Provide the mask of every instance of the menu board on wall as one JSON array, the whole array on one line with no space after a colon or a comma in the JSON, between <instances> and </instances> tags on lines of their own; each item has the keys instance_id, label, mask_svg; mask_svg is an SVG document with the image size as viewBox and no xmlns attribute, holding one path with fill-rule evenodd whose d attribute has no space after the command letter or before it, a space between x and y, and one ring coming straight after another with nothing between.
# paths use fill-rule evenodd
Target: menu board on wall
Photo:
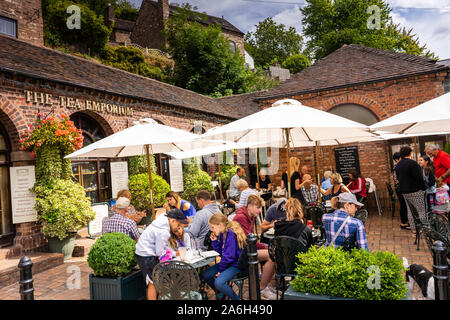
<instances>
[{"instance_id":1,"label":"menu board on wall","mask_svg":"<svg viewBox=\"0 0 450 320\"><path fill-rule=\"evenodd\" d=\"M184 191L183 180L182 164L182 160L169 160L169 165L170 181L171 191L180 192Z\"/></svg>"},{"instance_id":2,"label":"menu board on wall","mask_svg":"<svg viewBox=\"0 0 450 320\"><path fill-rule=\"evenodd\" d=\"M336 166L337 172L341 174L345 184L347 184L349 179L348 178L348 172L353 169L360 171L360 167L358 150L358 146L352 146L350 147L343 147L334 149L335 153Z\"/></svg>"},{"instance_id":3,"label":"menu board on wall","mask_svg":"<svg viewBox=\"0 0 450 320\"><path fill-rule=\"evenodd\" d=\"M128 189L128 165L127 161L123 161L119 162L111 162L111 182L112 198L116 198L119 191L123 189Z\"/></svg>"},{"instance_id":4,"label":"menu board on wall","mask_svg":"<svg viewBox=\"0 0 450 320\"><path fill-rule=\"evenodd\" d=\"M102 224L104 219L108 217L109 213L109 208L107 204L93 204L92 208L95 213L95 219L88 223L88 232L91 238L102 234Z\"/></svg>"},{"instance_id":5,"label":"menu board on wall","mask_svg":"<svg viewBox=\"0 0 450 320\"><path fill-rule=\"evenodd\" d=\"M16 224L28 222L33 222L37 220L37 215L34 208L35 204L35 194L29 190L35 185L35 166L22 166L20 167L10 167L11 200L12 216L13 224Z\"/></svg>"}]
</instances>

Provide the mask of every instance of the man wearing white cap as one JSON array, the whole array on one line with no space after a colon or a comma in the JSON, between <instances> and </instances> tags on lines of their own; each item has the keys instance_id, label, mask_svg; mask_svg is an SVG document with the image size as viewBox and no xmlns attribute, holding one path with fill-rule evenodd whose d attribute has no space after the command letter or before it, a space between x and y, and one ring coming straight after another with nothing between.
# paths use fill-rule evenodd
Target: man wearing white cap
<instances>
[{"instance_id":1,"label":"man wearing white cap","mask_svg":"<svg viewBox=\"0 0 450 320\"><path fill-rule=\"evenodd\" d=\"M128 218L126 216L130 202L129 198L121 197L117 199L115 206L116 206L115 214L112 216L104 220L102 224L102 234L106 233L117 232L121 232L131 237L133 240L138 241L140 234L135 221Z\"/></svg>"},{"instance_id":2,"label":"man wearing white cap","mask_svg":"<svg viewBox=\"0 0 450 320\"><path fill-rule=\"evenodd\" d=\"M338 208L332 213L323 215L323 222L326 232L326 246L334 246L338 248L342 246L346 247L346 243L350 245L356 242L356 248L369 250L368 248L364 225L360 220L353 217L358 209L358 207L363 207L362 203L358 202L354 194L345 192L331 199L333 207Z\"/></svg>"}]
</instances>

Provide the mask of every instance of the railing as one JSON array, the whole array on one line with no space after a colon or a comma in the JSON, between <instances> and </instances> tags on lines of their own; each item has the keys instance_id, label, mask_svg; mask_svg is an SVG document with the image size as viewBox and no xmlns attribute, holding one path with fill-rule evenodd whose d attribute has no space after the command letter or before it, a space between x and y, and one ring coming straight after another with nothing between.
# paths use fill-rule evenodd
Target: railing
<instances>
[{"instance_id":1,"label":"railing","mask_svg":"<svg viewBox=\"0 0 450 320\"><path fill-rule=\"evenodd\" d=\"M166 58L170 58L170 56L166 53L165 53L160 50L155 48L151 48L143 47L138 44L124 42L124 46L131 46L136 48L142 51L144 55L148 55L151 54L162 57Z\"/></svg>"}]
</instances>

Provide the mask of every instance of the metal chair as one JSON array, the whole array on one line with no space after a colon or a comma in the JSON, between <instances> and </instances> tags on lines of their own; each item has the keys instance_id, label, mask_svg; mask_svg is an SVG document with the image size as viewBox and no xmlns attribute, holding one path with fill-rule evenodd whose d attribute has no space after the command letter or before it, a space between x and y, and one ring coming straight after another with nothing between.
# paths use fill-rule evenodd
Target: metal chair
<instances>
[{"instance_id":1,"label":"metal chair","mask_svg":"<svg viewBox=\"0 0 450 320\"><path fill-rule=\"evenodd\" d=\"M297 258L296 257L299 252L306 252L307 248L303 245L301 241L295 238L287 236L277 236L270 241L268 250L269 252L270 259L276 263L276 271L275 275L276 283L276 296L278 301L278 293L280 286L279 287L280 281L282 285L281 292L282 290L281 299L284 299L284 292L286 289L285 277L295 277L296 275L295 271Z\"/></svg>"},{"instance_id":2,"label":"metal chair","mask_svg":"<svg viewBox=\"0 0 450 320\"><path fill-rule=\"evenodd\" d=\"M394 192L391 186L387 181L386 183L386 185L391 201L392 219L394 218L395 213L395 209L396 199L394 195Z\"/></svg>"},{"instance_id":3,"label":"metal chair","mask_svg":"<svg viewBox=\"0 0 450 320\"><path fill-rule=\"evenodd\" d=\"M202 300L201 294L198 292L200 285L200 279L198 273L190 264L180 261L172 261L174 260L160 263L154 267L154 269L152 273L153 283L158 294L160 300Z\"/></svg>"},{"instance_id":4,"label":"metal chair","mask_svg":"<svg viewBox=\"0 0 450 320\"><path fill-rule=\"evenodd\" d=\"M325 214L326 210L325 206L321 203L317 202L311 202L306 205L306 211L305 218L308 220L312 220L314 228L318 228L323 225L322 218L323 214Z\"/></svg>"},{"instance_id":5,"label":"metal chair","mask_svg":"<svg viewBox=\"0 0 450 320\"><path fill-rule=\"evenodd\" d=\"M411 213L413 217L415 226L416 226L416 237L414 243L414 244L418 244L416 250L419 250L420 242L420 236L422 232L422 228L428 224L424 223L423 223L419 216L417 209L411 201L405 198L405 200L407 204L411 211Z\"/></svg>"},{"instance_id":6,"label":"metal chair","mask_svg":"<svg viewBox=\"0 0 450 320\"><path fill-rule=\"evenodd\" d=\"M435 212L429 212L427 215L429 227L441 235L445 238L449 239L450 237L450 225L448 220L446 216L443 214Z\"/></svg>"},{"instance_id":7,"label":"metal chair","mask_svg":"<svg viewBox=\"0 0 450 320\"><path fill-rule=\"evenodd\" d=\"M436 241L441 241L443 244L447 249L447 257L449 264L450 262L450 243L449 239L444 237L436 231L434 230L429 226L424 226L423 229L424 238L425 238L427 245L431 253L433 253L433 249L432 249L435 242ZM450 273L450 268L449 271Z\"/></svg>"},{"instance_id":8,"label":"metal chair","mask_svg":"<svg viewBox=\"0 0 450 320\"><path fill-rule=\"evenodd\" d=\"M233 285L236 285L238 288L238 295L242 300L243 296L243 290L244 282L247 278L248 280L248 272L239 272L239 273L235 275L232 279L228 281L228 283L233 289Z\"/></svg>"},{"instance_id":9,"label":"metal chair","mask_svg":"<svg viewBox=\"0 0 450 320\"><path fill-rule=\"evenodd\" d=\"M365 226L365 223L367 219L368 215L368 211L365 209L360 209L358 210L357 210L354 216L354 218L359 219Z\"/></svg>"}]
</instances>

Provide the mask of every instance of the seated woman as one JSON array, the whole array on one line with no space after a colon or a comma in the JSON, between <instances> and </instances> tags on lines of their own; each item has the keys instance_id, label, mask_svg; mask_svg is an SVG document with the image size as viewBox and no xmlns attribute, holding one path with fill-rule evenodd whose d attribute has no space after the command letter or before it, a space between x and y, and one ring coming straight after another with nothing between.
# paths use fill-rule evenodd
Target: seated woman
<instances>
[{"instance_id":1,"label":"seated woman","mask_svg":"<svg viewBox=\"0 0 450 320\"><path fill-rule=\"evenodd\" d=\"M189 234L190 233L185 232L183 225L179 225L175 231L171 230L169 239L170 249L173 253L174 255L179 256L179 248L182 248L191 249L191 240Z\"/></svg>"},{"instance_id":2,"label":"seated woman","mask_svg":"<svg viewBox=\"0 0 450 320\"><path fill-rule=\"evenodd\" d=\"M326 233L326 246L334 246L337 248L341 247L345 241L349 238L356 242L356 248L368 250L368 247L364 224L360 220L353 217L358 209L358 208L364 205L357 201L355 195L351 193L344 192L337 197L332 198L332 204L337 208L332 214L324 214L322 219Z\"/></svg>"},{"instance_id":3,"label":"seated woman","mask_svg":"<svg viewBox=\"0 0 450 320\"><path fill-rule=\"evenodd\" d=\"M343 186L343 181L341 175L338 173L333 173L330 178L330 179L332 186L327 190L320 188L321 193L325 196L330 196L331 198L335 197L344 192L346 192L350 193L350 191L344 184Z\"/></svg>"},{"instance_id":4,"label":"seated woman","mask_svg":"<svg viewBox=\"0 0 450 320\"><path fill-rule=\"evenodd\" d=\"M230 280L239 273L238 262L239 257L246 243L246 236L239 223L228 220L226 216L221 213L215 213L209 220L210 228L212 232L211 235L212 245L215 251L219 253L221 258L220 262L210 267L203 272L202 277L208 285L216 291L217 297L220 300L224 295L234 300L240 300L239 297L227 283Z\"/></svg>"},{"instance_id":5,"label":"seated woman","mask_svg":"<svg viewBox=\"0 0 450 320\"><path fill-rule=\"evenodd\" d=\"M304 224L302 220L303 218L303 211L299 200L295 198L291 198L285 203L286 219L275 222L274 228L275 230L275 237L280 236L288 236L293 237L301 241L305 248L308 250L313 243L313 238L311 229ZM275 273L275 262L269 259L264 266L260 284L261 296L274 301L276 297L269 289L268 285Z\"/></svg>"},{"instance_id":6,"label":"seated woman","mask_svg":"<svg viewBox=\"0 0 450 320\"><path fill-rule=\"evenodd\" d=\"M321 184L321 188L325 190L327 190L331 188L332 187L331 180L332 171L328 171L330 170L324 172L324 176L323 180ZM322 197L322 201L325 203L326 202L324 201L331 200L331 196L329 195Z\"/></svg>"},{"instance_id":7,"label":"seated woman","mask_svg":"<svg viewBox=\"0 0 450 320\"><path fill-rule=\"evenodd\" d=\"M357 170L351 169L353 170L350 170L348 174L349 174L350 182L347 187L356 197L359 202L363 202L367 198L367 194L366 183L365 179L361 177L361 175Z\"/></svg>"},{"instance_id":8,"label":"seated woman","mask_svg":"<svg viewBox=\"0 0 450 320\"><path fill-rule=\"evenodd\" d=\"M137 212L133 205L130 203L128 207L128 211L127 212L126 217L136 222L136 224L139 224L143 218L143 217L147 216L145 211L139 212ZM124 197L130 200L131 200L131 194L129 190L125 189L119 191L117 195L117 199L121 198L119 197ZM116 203L110 209L110 214L111 216L115 214L115 213L119 213L117 211Z\"/></svg>"},{"instance_id":9,"label":"seated woman","mask_svg":"<svg viewBox=\"0 0 450 320\"><path fill-rule=\"evenodd\" d=\"M260 190L261 189L265 190L266 192L260 196L266 201L272 198L272 187L270 178L268 177L265 169L261 169L257 184L256 185L256 189Z\"/></svg>"},{"instance_id":10,"label":"seated woman","mask_svg":"<svg viewBox=\"0 0 450 320\"><path fill-rule=\"evenodd\" d=\"M189 222L190 224L191 220L189 217L195 216L194 215L196 214L196 210L194 206L189 202L188 201L182 200L178 193L171 191L166 194L166 199L167 203L164 204L164 208L168 211L175 208L180 209L183 213L185 217Z\"/></svg>"}]
</instances>

